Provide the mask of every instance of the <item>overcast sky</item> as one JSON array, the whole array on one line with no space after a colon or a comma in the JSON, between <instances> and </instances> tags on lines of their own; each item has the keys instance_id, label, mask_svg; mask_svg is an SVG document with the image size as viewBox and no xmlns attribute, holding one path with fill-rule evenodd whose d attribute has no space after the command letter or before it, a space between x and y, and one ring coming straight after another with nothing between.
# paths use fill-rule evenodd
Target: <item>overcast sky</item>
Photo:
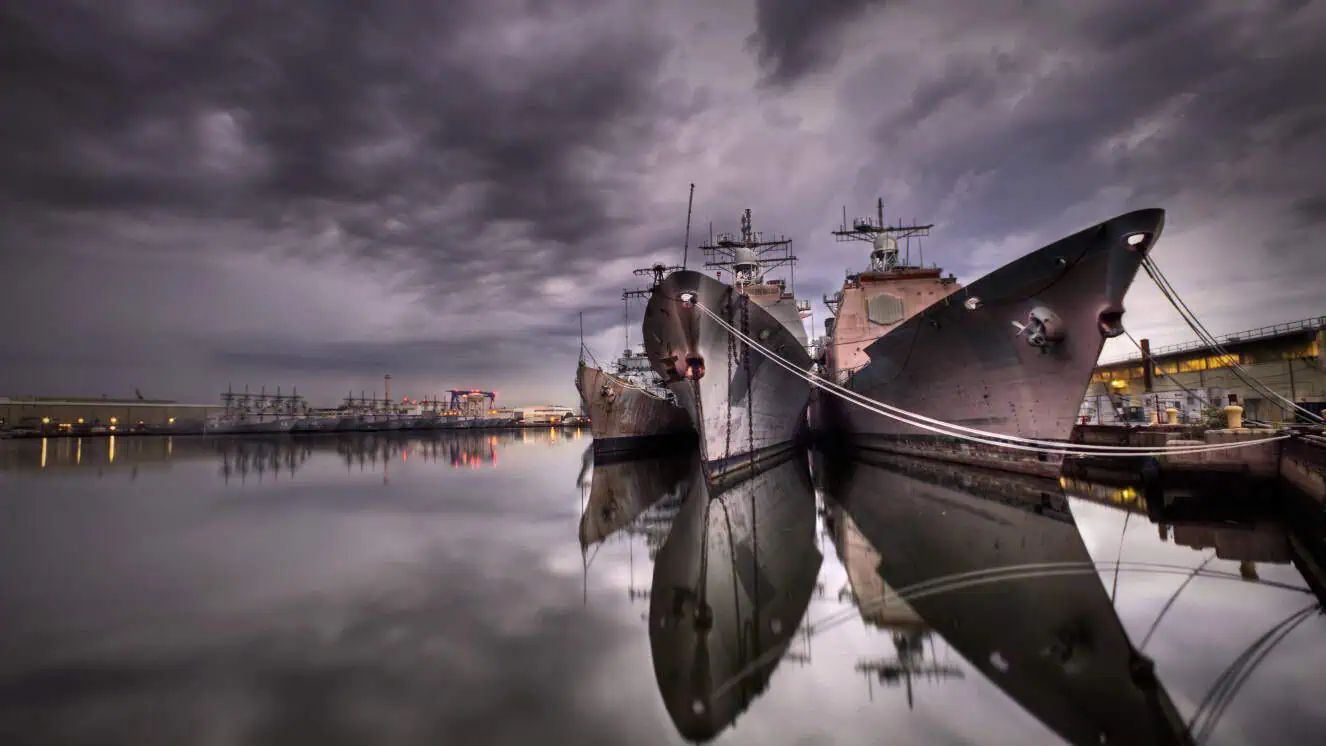
<instances>
[{"instance_id":1,"label":"overcast sky","mask_svg":"<svg viewBox=\"0 0 1326 746\"><path fill-rule=\"evenodd\" d=\"M736 229L740 208L753 208L757 229L796 239L798 296L815 299L817 326L826 315L819 298L865 261L862 245L831 241L842 212L866 214L881 195L891 216L935 222L925 255L967 282L1031 249L1128 209L1161 206L1170 213L1155 259L1211 330L1220 333L1326 313L1321 233L1326 216L1326 44L1326 8L1321 2L872 2L868 0L523 0L376 1L22 0L0 4L0 306L8 333L0 351L0 394L133 395L213 402L227 384L290 388L328 404L352 389L382 390L381 375L393 374L393 394L430 395L458 387L497 390L500 403L573 402L579 310L594 353L607 359L622 349L622 288L637 286L632 268L680 259L689 182L696 183L694 234ZM1143 276L1129 299L1129 329L1160 344L1191 338Z\"/></svg>"}]
</instances>

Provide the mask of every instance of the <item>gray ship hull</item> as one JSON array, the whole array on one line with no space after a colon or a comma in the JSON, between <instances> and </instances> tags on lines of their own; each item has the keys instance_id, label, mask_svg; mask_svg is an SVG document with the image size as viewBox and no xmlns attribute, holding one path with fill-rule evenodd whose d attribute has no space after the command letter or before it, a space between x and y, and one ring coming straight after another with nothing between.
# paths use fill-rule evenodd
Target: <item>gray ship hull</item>
<instances>
[{"instance_id":1,"label":"gray ship hull","mask_svg":"<svg viewBox=\"0 0 1326 746\"><path fill-rule=\"evenodd\" d=\"M932 629L975 668L1042 723L1072 744L1190 745L1186 728L1150 664L1129 640L1077 528L1063 494L1052 480L951 466L924 459L859 451L855 459L834 464L828 494L842 503L880 556L879 573Z\"/></svg>"},{"instance_id":2,"label":"gray ship hull","mask_svg":"<svg viewBox=\"0 0 1326 746\"><path fill-rule=\"evenodd\" d=\"M767 310L725 284L695 271L678 271L666 277L651 296L643 321L644 346L652 366L688 413L700 440L701 451L708 467L717 473L733 464L786 449L803 433L810 385L737 340L682 296L690 297L801 370L808 371L812 360L795 332Z\"/></svg>"},{"instance_id":3,"label":"gray ship hull","mask_svg":"<svg viewBox=\"0 0 1326 746\"><path fill-rule=\"evenodd\" d=\"M912 317L867 347L870 362L847 377L845 386L871 399L942 421L1001 434L1048 440L1067 440L1076 421L1082 399L1106 337L1122 333L1123 300L1145 255L1163 229L1164 211L1154 209L1131 212L1061 240L1004 266ZM858 442L891 450L926 449L931 456L945 450L977 454L976 463L1025 460L1026 456L995 447L970 446L864 409L825 392L818 392L817 405L823 405L825 419L815 418L817 425ZM1035 309L1047 309L1055 315L1063 338L1044 347L1030 344L1033 334L1019 331L1013 322L1026 323ZM1129 245L1126 237L1137 234L1147 236L1138 246Z\"/></svg>"},{"instance_id":4,"label":"gray ship hull","mask_svg":"<svg viewBox=\"0 0 1326 746\"><path fill-rule=\"evenodd\" d=\"M716 491L699 474L674 520L669 535L655 558L649 609L649 637L655 675L666 708L679 733L690 742L708 741L724 730L765 690L809 606L823 558L816 545L816 507L804 453L798 451L765 463L763 471Z\"/></svg>"},{"instance_id":5,"label":"gray ship hull","mask_svg":"<svg viewBox=\"0 0 1326 746\"><path fill-rule=\"evenodd\" d=\"M663 438L688 438L694 434L687 411L679 406L649 392L629 386L624 381L597 368L582 363L578 371L576 384L589 419L595 456L646 448Z\"/></svg>"}]
</instances>

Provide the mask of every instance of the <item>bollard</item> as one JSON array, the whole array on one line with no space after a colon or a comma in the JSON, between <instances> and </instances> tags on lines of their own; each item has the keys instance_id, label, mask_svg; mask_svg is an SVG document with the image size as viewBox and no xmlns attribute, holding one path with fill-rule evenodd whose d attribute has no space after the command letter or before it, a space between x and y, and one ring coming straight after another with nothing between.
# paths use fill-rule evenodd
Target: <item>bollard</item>
<instances>
[{"instance_id":1,"label":"bollard","mask_svg":"<svg viewBox=\"0 0 1326 746\"><path fill-rule=\"evenodd\" d=\"M1158 414L1155 409L1149 409L1148 414L1149 424L1155 425L1159 423Z\"/></svg>"},{"instance_id":2,"label":"bollard","mask_svg":"<svg viewBox=\"0 0 1326 746\"><path fill-rule=\"evenodd\" d=\"M1167 425L1179 425L1179 409L1172 407L1165 409Z\"/></svg>"},{"instance_id":3,"label":"bollard","mask_svg":"<svg viewBox=\"0 0 1326 746\"><path fill-rule=\"evenodd\" d=\"M1223 408L1227 418L1226 429L1241 429L1243 424L1242 420L1243 408L1237 405L1229 405Z\"/></svg>"}]
</instances>

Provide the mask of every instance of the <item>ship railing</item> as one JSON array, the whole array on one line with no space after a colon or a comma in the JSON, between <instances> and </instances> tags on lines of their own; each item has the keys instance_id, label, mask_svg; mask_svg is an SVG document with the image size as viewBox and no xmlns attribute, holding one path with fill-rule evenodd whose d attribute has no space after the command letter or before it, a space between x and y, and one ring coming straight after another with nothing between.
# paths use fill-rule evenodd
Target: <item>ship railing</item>
<instances>
[{"instance_id":1,"label":"ship railing","mask_svg":"<svg viewBox=\"0 0 1326 746\"><path fill-rule=\"evenodd\" d=\"M603 374L625 388L638 391L656 399L663 400L667 400L666 397L655 392L646 387L637 384L623 377L604 371Z\"/></svg>"}]
</instances>

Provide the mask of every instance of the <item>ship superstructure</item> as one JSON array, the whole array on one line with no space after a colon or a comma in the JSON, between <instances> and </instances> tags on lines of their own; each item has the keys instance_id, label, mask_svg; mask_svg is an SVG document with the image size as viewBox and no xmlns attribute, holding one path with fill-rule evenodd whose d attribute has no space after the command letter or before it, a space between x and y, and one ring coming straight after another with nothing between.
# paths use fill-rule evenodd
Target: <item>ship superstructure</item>
<instances>
[{"instance_id":1,"label":"ship superstructure","mask_svg":"<svg viewBox=\"0 0 1326 746\"><path fill-rule=\"evenodd\" d=\"M881 197L877 203L877 217L857 217L849 223L844 210L843 224L833 234L839 242L868 242L871 246L867 269L858 271L848 270L841 290L822 300L832 315L825 320L825 334L818 346L822 356L820 362L832 380L842 383L851 371L861 368L870 361L865 348L928 306L959 290L961 286L952 273L945 277L941 267L924 267L922 239L928 236L933 224L890 225L885 222L883 201ZM912 248L917 254L917 264L912 264Z\"/></svg>"},{"instance_id":2,"label":"ship superstructure","mask_svg":"<svg viewBox=\"0 0 1326 746\"><path fill-rule=\"evenodd\" d=\"M812 366L802 319L810 315L809 303L797 301L787 280L770 276L776 270L787 269L790 280L796 261L790 238L767 239L753 229L750 209L742 214L740 234L720 233L701 248L714 277L694 270L679 270L664 277L650 297L643 325L644 343L651 365L687 412L700 440L702 453L709 469L716 474L744 460L751 460L787 448L802 433L810 387L805 380L766 359L715 321L715 317L755 339L805 372Z\"/></svg>"}]
</instances>

